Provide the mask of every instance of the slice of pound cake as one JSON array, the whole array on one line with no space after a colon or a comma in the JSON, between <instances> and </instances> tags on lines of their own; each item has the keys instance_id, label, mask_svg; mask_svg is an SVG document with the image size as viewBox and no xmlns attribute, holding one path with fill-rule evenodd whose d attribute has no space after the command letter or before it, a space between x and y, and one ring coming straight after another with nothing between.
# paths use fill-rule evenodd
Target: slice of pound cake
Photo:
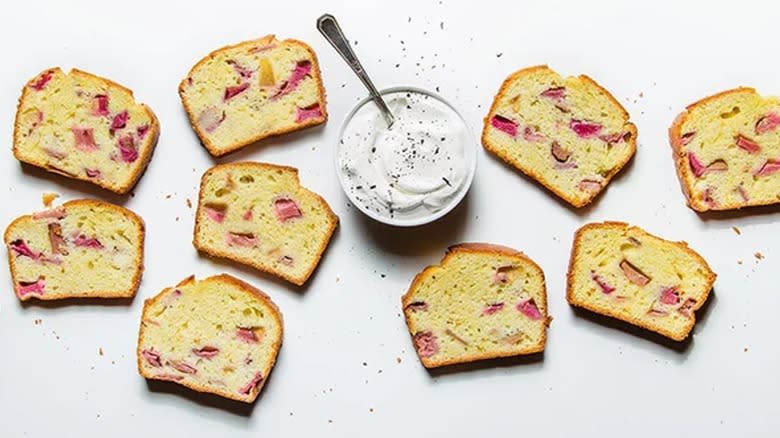
<instances>
[{"instance_id":1,"label":"slice of pound cake","mask_svg":"<svg viewBox=\"0 0 780 438\"><path fill-rule=\"evenodd\" d=\"M636 148L637 128L629 120L629 114L611 94L586 75L564 78L546 66L537 66L518 71L504 81L485 120L482 142L486 149L532 178L573 206L580 207L589 204L632 157Z\"/></svg>"},{"instance_id":2,"label":"slice of pound cake","mask_svg":"<svg viewBox=\"0 0 780 438\"><path fill-rule=\"evenodd\" d=\"M567 298L570 304L604 315L615 318L660 334L676 341L685 340L695 324L695 311L705 303L715 280L716 275L701 256L688 247L685 242L671 242L650 234L640 228L617 222L587 224L576 232L573 247L568 275Z\"/></svg>"},{"instance_id":3,"label":"slice of pound cake","mask_svg":"<svg viewBox=\"0 0 780 438\"><path fill-rule=\"evenodd\" d=\"M450 247L439 265L428 267L416 276L407 292L402 298L402 305L413 344L424 366L430 368L493 358L514 356L542 352L545 346L547 326L549 322L544 274L537 264L518 251L502 246L479 243L467 243Z\"/></svg>"},{"instance_id":4,"label":"slice of pound cake","mask_svg":"<svg viewBox=\"0 0 780 438\"><path fill-rule=\"evenodd\" d=\"M324 123L327 119L325 95L316 55L308 45L296 40L278 41L273 34L259 39L225 47L212 52L196 64L179 86L179 93L193 128L208 151L215 156L221 156L270 136L281 134Z\"/></svg>"},{"instance_id":5,"label":"slice of pound cake","mask_svg":"<svg viewBox=\"0 0 780 438\"><path fill-rule=\"evenodd\" d=\"M210 393L247 403L254 402L270 373L282 343L283 329L282 317L277 307L263 292L227 274L223 274L198 281L191 277L145 301L140 328L137 355L139 373L146 379L171 381L200 392Z\"/></svg>"},{"instance_id":6,"label":"slice of pound cake","mask_svg":"<svg viewBox=\"0 0 780 438\"><path fill-rule=\"evenodd\" d=\"M158 139L159 124L154 114L146 105L136 103L130 90L109 80L75 69L66 74L57 67L45 71L29 81L24 88L18 105L13 136L13 153L18 160L74 179L87 181L119 194L127 193L136 184L149 162Z\"/></svg>"},{"instance_id":7,"label":"slice of pound cake","mask_svg":"<svg viewBox=\"0 0 780 438\"><path fill-rule=\"evenodd\" d=\"M780 203L780 99L776 97L762 98L753 88L739 88L720 93L692 104L674 121L669 133L678 175L689 206L698 211L738 209L744 207Z\"/></svg>"},{"instance_id":8,"label":"slice of pound cake","mask_svg":"<svg viewBox=\"0 0 780 438\"><path fill-rule=\"evenodd\" d=\"M303 285L315 269L338 223L338 219L324 199L300 185L297 169L265 163L243 162L216 166L207 171L202 178L194 232L194 244L197 249L213 256L227 258L283 278L297 285Z\"/></svg>"},{"instance_id":9,"label":"slice of pound cake","mask_svg":"<svg viewBox=\"0 0 780 438\"><path fill-rule=\"evenodd\" d=\"M8 250L10 269L16 295L23 301L30 299L51 300L67 298L120 298L133 297L137 291L143 270L144 223L136 214L122 207L95 200L74 200L49 210L20 217L13 221L5 231L4 239Z\"/></svg>"}]
</instances>

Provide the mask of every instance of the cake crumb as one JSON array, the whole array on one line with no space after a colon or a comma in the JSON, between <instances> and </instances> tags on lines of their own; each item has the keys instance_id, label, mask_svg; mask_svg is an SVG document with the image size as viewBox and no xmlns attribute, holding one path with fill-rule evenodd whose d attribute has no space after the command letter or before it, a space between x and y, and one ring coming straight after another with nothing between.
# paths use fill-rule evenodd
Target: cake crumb
<instances>
[{"instance_id":1,"label":"cake crumb","mask_svg":"<svg viewBox=\"0 0 780 438\"><path fill-rule=\"evenodd\" d=\"M42 202L45 207L50 207L55 199L59 198L60 194L53 192L47 192L42 194Z\"/></svg>"},{"instance_id":2,"label":"cake crumb","mask_svg":"<svg viewBox=\"0 0 780 438\"><path fill-rule=\"evenodd\" d=\"M402 361L403 360L399 357L396 357L396 361L399 365Z\"/></svg>"},{"instance_id":3,"label":"cake crumb","mask_svg":"<svg viewBox=\"0 0 780 438\"><path fill-rule=\"evenodd\" d=\"M748 352L748 347L744 347L743 352Z\"/></svg>"},{"instance_id":4,"label":"cake crumb","mask_svg":"<svg viewBox=\"0 0 780 438\"><path fill-rule=\"evenodd\" d=\"M369 408L369 412L373 413L374 411L374 409L373 408Z\"/></svg>"},{"instance_id":5,"label":"cake crumb","mask_svg":"<svg viewBox=\"0 0 780 438\"><path fill-rule=\"evenodd\" d=\"M740 265L744 264L743 263L743 261L741 260L737 260L737 264Z\"/></svg>"},{"instance_id":6,"label":"cake crumb","mask_svg":"<svg viewBox=\"0 0 780 438\"><path fill-rule=\"evenodd\" d=\"M99 347L99 355L102 356L104 355L104 351L103 351L102 347Z\"/></svg>"},{"instance_id":7,"label":"cake crumb","mask_svg":"<svg viewBox=\"0 0 780 438\"><path fill-rule=\"evenodd\" d=\"M165 199L169 199L173 196L171 194L167 194L165 198Z\"/></svg>"},{"instance_id":8,"label":"cake crumb","mask_svg":"<svg viewBox=\"0 0 780 438\"><path fill-rule=\"evenodd\" d=\"M643 98L644 97L644 93L642 92L640 92L639 95L640 98Z\"/></svg>"},{"instance_id":9,"label":"cake crumb","mask_svg":"<svg viewBox=\"0 0 780 438\"><path fill-rule=\"evenodd\" d=\"M190 199L188 198L187 197L186 202L187 207L191 209L192 207L192 203Z\"/></svg>"},{"instance_id":10,"label":"cake crumb","mask_svg":"<svg viewBox=\"0 0 780 438\"><path fill-rule=\"evenodd\" d=\"M34 322L35 325L40 325L42 323L42 319L35 319Z\"/></svg>"},{"instance_id":11,"label":"cake crumb","mask_svg":"<svg viewBox=\"0 0 780 438\"><path fill-rule=\"evenodd\" d=\"M754 255L756 259L761 260L765 258L763 254L760 252L756 252Z\"/></svg>"},{"instance_id":12,"label":"cake crumb","mask_svg":"<svg viewBox=\"0 0 780 438\"><path fill-rule=\"evenodd\" d=\"M741 235L741 231L738 227L734 226L732 228L734 232L738 235Z\"/></svg>"}]
</instances>

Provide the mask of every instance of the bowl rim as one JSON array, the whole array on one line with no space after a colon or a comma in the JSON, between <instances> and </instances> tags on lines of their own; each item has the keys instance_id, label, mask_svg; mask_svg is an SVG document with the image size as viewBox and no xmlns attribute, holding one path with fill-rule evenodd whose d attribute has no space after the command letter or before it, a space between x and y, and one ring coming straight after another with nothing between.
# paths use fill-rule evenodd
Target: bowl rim
<instances>
[{"instance_id":1,"label":"bowl rim","mask_svg":"<svg viewBox=\"0 0 780 438\"><path fill-rule=\"evenodd\" d=\"M382 216L362 205L349 192L345 178L341 171L340 160L340 152L344 131L357 113L363 106L373 101L369 95L363 98L349 111L340 126L334 157L336 175L342 190L349 200L351 204L367 216L376 221L384 224L399 227L414 227L431 223L445 216L457 207L467 195L472 185L476 172L478 153L477 141L471 126L461 112L449 101L436 92L420 87L408 85L396 85L379 90L380 95L384 95L409 91L427 95L436 99L451 109L461 121L467 133L468 144L464 145L468 168L466 177L457 193L446 206L428 215L412 219L399 219Z\"/></svg>"}]
</instances>

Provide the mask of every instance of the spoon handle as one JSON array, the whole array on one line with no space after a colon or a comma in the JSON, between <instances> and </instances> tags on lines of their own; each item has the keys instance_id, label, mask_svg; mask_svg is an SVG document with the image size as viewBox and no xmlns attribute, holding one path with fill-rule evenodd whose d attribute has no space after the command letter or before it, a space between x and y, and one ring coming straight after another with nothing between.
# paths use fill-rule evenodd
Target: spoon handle
<instances>
[{"instance_id":1,"label":"spoon handle","mask_svg":"<svg viewBox=\"0 0 780 438\"><path fill-rule=\"evenodd\" d=\"M317 21L317 28L341 56L349 65L354 72L367 88L371 97L379 107L387 122L390 128L393 124L395 119L386 103L371 81L351 47L334 16L330 14L323 14Z\"/></svg>"}]
</instances>

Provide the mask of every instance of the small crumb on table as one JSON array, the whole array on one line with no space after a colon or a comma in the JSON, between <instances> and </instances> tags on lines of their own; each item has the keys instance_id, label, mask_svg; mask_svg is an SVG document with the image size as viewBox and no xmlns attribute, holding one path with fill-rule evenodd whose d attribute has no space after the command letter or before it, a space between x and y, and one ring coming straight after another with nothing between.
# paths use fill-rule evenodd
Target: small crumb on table
<instances>
[{"instance_id":1,"label":"small crumb on table","mask_svg":"<svg viewBox=\"0 0 780 438\"><path fill-rule=\"evenodd\" d=\"M765 258L763 254L760 252L756 252L754 255L756 259L761 260Z\"/></svg>"},{"instance_id":2,"label":"small crumb on table","mask_svg":"<svg viewBox=\"0 0 780 438\"><path fill-rule=\"evenodd\" d=\"M60 196L58 193L52 192L47 192L42 194L42 201L44 206L46 207L50 207L55 199L56 199Z\"/></svg>"},{"instance_id":3,"label":"small crumb on table","mask_svg":"<svg viewBox=\"0 0 780 438\"><path fill-rule=\"evenodd\" d=\"M734 232L738 235L741 235L741 231L738 227L734 226L732 228Z\"/></svg>"}]
</instances>

